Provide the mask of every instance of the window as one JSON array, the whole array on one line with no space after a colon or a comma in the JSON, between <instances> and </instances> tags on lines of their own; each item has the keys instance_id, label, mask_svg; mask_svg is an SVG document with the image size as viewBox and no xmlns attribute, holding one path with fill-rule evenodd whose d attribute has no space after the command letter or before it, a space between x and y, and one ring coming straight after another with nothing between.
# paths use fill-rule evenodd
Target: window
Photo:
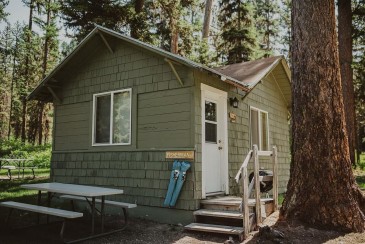
<instances>
[{"instance_id":1,"label":"window","mask_svg":"<svg viewBox=\"0 0 365 244\"><path fill-rule=\"evenodd\" d=\"M251 139L251 145L257 145L259 150L262 151L268 151L269 149L269 140L268 119L268 113L264 111L251 107L250 110L250 117Z\"/></svg>"},{"instance_id":2,"label":"window","mask_svg":"<svg viewBox=\"0 0 365 244\"><path fill-rule=\"evenodd\" d=\"M131 144L131 89L126 89L117 91L95 94L93 97L93 146L106 145L127 145Z\"/></svg>"}]
</instances>

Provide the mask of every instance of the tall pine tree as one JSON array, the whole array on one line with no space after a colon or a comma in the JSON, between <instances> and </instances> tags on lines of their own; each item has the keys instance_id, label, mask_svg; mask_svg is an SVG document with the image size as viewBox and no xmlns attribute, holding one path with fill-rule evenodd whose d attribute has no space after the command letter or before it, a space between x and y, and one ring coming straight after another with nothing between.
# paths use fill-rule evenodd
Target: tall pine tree
<instances>
[{"instance_id":1,"label":"tall pine tree","mask_svg":"<svg viewBox=\"0 0 365 244\"><path fill-rule=\"evenodd\" d=\"M255 0L255 23L256 27L259 37L260 48L263 52L262 56L267 57L272 55L274 49L277 45L279 33L279 4L278 0Z\"/></svg>"},{"instance_id":2,"label":"tall pine tree","mask_svg":"<svg viewBox=\"0 0 365 244\"><path fill-rule=\"evenodd\" d=\"M254 59L257 54L257 50L256 33L254 25L253 12L253 6L249 1L233 0L222 0L220 3L219 19L221 31L220 35L221 39L218 49L218 56L224 63L231 64Z\"/></svg>"}]
</instances>

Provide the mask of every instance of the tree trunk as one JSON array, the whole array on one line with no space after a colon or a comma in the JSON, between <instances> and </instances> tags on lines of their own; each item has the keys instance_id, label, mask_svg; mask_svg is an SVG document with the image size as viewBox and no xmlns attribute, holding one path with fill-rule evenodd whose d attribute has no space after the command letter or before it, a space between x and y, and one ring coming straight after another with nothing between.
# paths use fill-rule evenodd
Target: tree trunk
<instances>
[{"instance_id":1,"label":"tree trunk","mask_svg":"<svg viewBox=\"0 0 365 244\"><path fill-rule=\"evenodd\" d=\"M209 36L210 26L211 20L211 16L213 0L206 0L205 11L203 24L202 37L203 39L207 39Z\"/></svg>"},{"instance_id":2,"label":"tree trunk","mask_svg":"<svg viewBox=\"0 0 365 244\"><path fill-rule=\"evenodd\" d=\"M178 52L178 36L177 21L173 15L170 21L171 39L171 45L170 43L171 49L171 53L177 54Z\"/></svg>"},{"instance_id":3,"label":"tree trunk","mask_svg":"<svg viewBox=\"0 0 365 244\"><path fill-rule=\"evenodd\" d=\"M354 92L353 77L351 65L352 61L352 19L351 0L338 0L338 30L339 52L339 57L341 72L341 79L343 92L343 96L345 111L346 126L347 130L349 145L350 159L353 165L356 165L355 159L356 137L355 111Z\"/></svg>"},{"instance_id":4,"label":"tree trunk","mask_svg":"<svg viewBox=\"0 0 365 244\"><path fill-rule=\"evenodd\" d=\"M47 0L46 5L47 16L46 25L46 36L44 46L44 51L42 69L42 78L45 78L47 70L47 65L49 49L49 40L50 42L49 32L48 27L49 29L51 18L51 0ZM42 144L43 134L43 118L44 106L44 102L40 101L37 103L39 113L38 116L39 116L38 121L38 144L40 145Z\"/></svg>"},{"instance_id":5,"label":"tree trunk","mask_svg":"<svg viewBox=\"0 0 365 244\"><path fill-rule=\"evenodd\" d=\"M144 0L135 0L134 4L135 14L137 17L133 20L134 22L139 21L140 21L139 18L140 18L139 14L142 13L144 6ZM131 37L136 38L134 39L138 39L140 38L139 29L138 31L139 23L132 23L131 30Z\"/></svg>"},{"instance_id":6,"label":"tree trunk","mask_svg":"<svg viewBox=\"0 0 365 244\"><path fill-rule=\"evenodd\" d=\"M12 75L11 82L10 101L10 109L9 114L8 133L8 140L10 140L11 130L11 125L13 114L14 91L15 75L16 60L18 52L18 33L16 33L15 45L13 56L12 67Z\"/></svg>"},{"instance_id":7,"label":"tree trunk","mask_svg":"<svg viewBox=\"0 0 365 244\"><path fill-rule=\"evenodd\" d=\"M22 102L22 115L21 132L21 136L22 142L25 142L26 138L26 117L27 109L26 92L21 96ZM27 39L28 45L30 45L31 39L31 37L33 18L34 0L30 0L30 11L28 29L28 35ZM25 82L24 86L25 90L28 89L28 83L27 81L29 77L29 55L26 56L25 67Z\"/></svg>"},{"instance_id":8,"label":"tree trunk","mask_svg":"<svg viewBox=\"0 0 365 244\"><path fill-rule=\"evenodd\" d=\"M346 131L337 41L334 1L312 1L294 0L292 7L292 27L293 34L292 51L292 71L293 76L292 89L293 102L292 107L292 160L289 180L286 197L281 208L281 217L290 221L296 219L318 227L327 227L341 230L362 232L365 228L365 210L364 197L357 186L352 172Z\"/></svg>"}]
</instances>

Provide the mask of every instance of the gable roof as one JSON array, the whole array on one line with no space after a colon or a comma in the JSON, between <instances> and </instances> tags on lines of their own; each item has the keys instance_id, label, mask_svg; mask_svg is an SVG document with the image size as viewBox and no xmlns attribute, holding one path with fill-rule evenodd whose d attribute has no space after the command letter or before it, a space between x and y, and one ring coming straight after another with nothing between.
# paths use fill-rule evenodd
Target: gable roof
<instances>
[{"instance_id":1,"label":"gable roof","mask_svg":"<svg viewBox=\"0 0 365 244\"><path fill-rule=\"evenodd\" d=\"M188 59L135 39L104 27L96 25L96 26L77 46L64 60L51 71L27 97L28 100L35 99L52 101L49 99L45 99L51 95L57 98L57 97L53 90L52 80L55 75L78 54L87 43L97 35L99 35L108 48L111 49L106 40L105 35L111 36L128 43L150 51L167 59L184 65L196 69L209 73L218 77L223 82L225 82L237 87L248 93L254 86L256 84L276 66L280 60L286 64L284 57L280 56L253 61L230 65L218 68L210 68L201 64L192 61ZM290 81L290 74L288 73L288 78ZM254 72L257 72L256 76Z\"/></svg>"},{"instance_id":2,"label":"gable roof","mask_svg":"<svg viewBox=\"0 0 365 244\"><path fill-rule=\"evenodd\" d=\"M285 58L282 56L275 56L273 57L265 58L257 60L233 64L215 68L213 69L220 73L238 80L246 86L252 88L261 80L281 62Z\"/></svg>"}]
</instances>

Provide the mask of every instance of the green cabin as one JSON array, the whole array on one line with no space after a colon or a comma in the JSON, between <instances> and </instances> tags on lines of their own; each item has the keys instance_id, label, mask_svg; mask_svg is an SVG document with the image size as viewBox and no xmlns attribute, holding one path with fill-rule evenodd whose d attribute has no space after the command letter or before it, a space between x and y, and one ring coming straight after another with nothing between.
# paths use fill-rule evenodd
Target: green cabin
<instances>
[{"instance_id":1,"label":"green cabin","mask_svg":"<svg viewBox=\"0 0 365 244\"><path fill-rule=\"evenodd\" d=\"M119 199L124 202L137 203L138 207L130 214L162 222L179 223L191 222L193 211L199 209L201 200L214 195L240 195L240 189L234 178L247 154L255 143L260 151L270 150L275 144L278 152L278 183L279 193L285 192L290 167L289 124L291 105L290 72L283 56L271 57L212 69L108 29L97 26L37 87L27 98L54 103L53 142L51 169L51 181L122 188L125 194ZM174 208L163 207L163 202L166 194L174 158L192 162L183 189ZM259 166L265 168L265 161Z\"/></svg>"}]
</instances>

